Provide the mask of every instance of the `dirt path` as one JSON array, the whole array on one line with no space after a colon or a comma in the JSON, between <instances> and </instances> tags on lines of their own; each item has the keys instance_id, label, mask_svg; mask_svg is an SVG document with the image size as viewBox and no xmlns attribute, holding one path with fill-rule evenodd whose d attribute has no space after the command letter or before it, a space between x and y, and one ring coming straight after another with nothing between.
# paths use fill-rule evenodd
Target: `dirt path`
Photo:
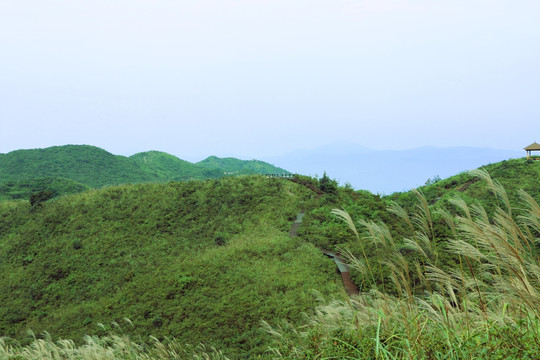
<instances>
[{"instance_id":1,"label":"dirt path","mask_svg":"<svg viewBox=\"0 0 540 360\"><path fill-rule=\"evenodd\" d=\"M341 275L344 287L347 292L350 296L359 295L359 290L357 286L353 282L350 274L349 267L341 255L338 253L327 250L321 249L323 254L334 260Z\"/></svg>"},{"instance_id":2,"label":"dirt path","mask_svg":"<svg viewBox=\"0 0 540 360\"><path fill-rule=\"evenodd\" d=\"M339 253L333 252L328 250L320 249L323 254L334 260L341 275L344 287L347 292L349 296L357 295L359 294L359 290L355 284L352 281L350 274L349 268L344 259L340 255ZM301 212L297 214L297 217L295 221L292 225L289 234L290 237L296 237L298 230L302 223L302 220L305 214L304 209Z\"/></svg>"},{"instance_id":3,"label":"dirt path","mask_svg":"<svg viewBox=\"0 0 540 360\"><path fill-rule=\"evenodd\" d=\"M302 223L303 215L304 217L305 213L303 209L299 214L298 212L296 219L291 228L289 234L290 237L295 237L297 236L297 232Z\"/></svg>"}]
</instances>

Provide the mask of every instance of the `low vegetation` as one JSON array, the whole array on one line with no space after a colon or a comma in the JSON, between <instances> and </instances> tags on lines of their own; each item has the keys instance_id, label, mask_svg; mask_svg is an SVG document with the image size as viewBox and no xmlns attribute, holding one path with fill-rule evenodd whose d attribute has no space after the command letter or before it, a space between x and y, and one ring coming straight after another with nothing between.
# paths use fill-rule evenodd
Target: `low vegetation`
<instances>
[{"instance_id":1,"label":"low vegetation","mask_svg":"<svg viewBox=\"0 0 540 360\"><path fill-rule=\"evenodd\" d=\"M26 202L7 203L0 208L0 272L7 275L0 278L0 333L18 340L23 346L33 342L26 332L29 328L39 334L46 330L55 337L69 338L79 344L86 334L106 336L113 323L122 324L125 317L131 320L130 326L121 326L125 334L148 342L149 334L166 343L168 337L174 337L178 343L204 344L224 350L225 354L234 358L264 354L272 340L258 326L262 319L272 322L282 319L297 322L316 305L314 289L326 295L339 294L334 267L314 246L298 238L290 238L287 233L302 205L313 196L308 189L288 181L255 176L215 180L160 184L128 185L89 191L48 201L35 210Z\"/></svg>"},{"instance_id":2,"label":"low vegetation","mask_svg":"<svg viewBox=\"0 0 540 360\"><path fill-rule=\"evenodd\" d=\"M183 181L197 179L214 179L223 177L225 171L217 167L211 167L205 168L181 159L167 153L155 151L149 151L130 156L129 159L134 161L147 173L155 177L157 181Z\"/></svg>"},{"instance_id":3,"label":"low vegetation","mask_svg":"<svg viewBox=\"0 0 540 360\"><path fill-rule=\"evenodd\" d=\"M470 175L479 178L492 194L492 201L497 204L491 217L479 203L469 205L459 197L452 198L453 209L430 209L424 196L417 190L414 210L410 213L395 202L389 211L411 227L407 236L394 236L385 222L361 219L355 222L345 210L337 209L333 210L334 215L346 224L361 250L356 254L345 248L341 249L360 276L361 295L347 302L339 301L328 302L320 306L316 315L310 317L307 332L290 338L278 328L269 327L269 332L276 335L280 341L274 352L294 358L315 358L452 359L475 358L505 359L509 358L532 359L537 358L540 345L540 206L526 191L519 191L520 204L510 205L505 188L485 172L477 171ZM436 233L434 220L438 216L445 221L447 237ZM521 215L514 216L517 205Z\"/></svg>"},{"instance_id":4,"label":"low vegetation","mask_svg":"<svg viewBox=\"0 0 540 360\"><path fill-rule=\"evenodd\" d=\"M194 182L118 186L53 199L33 208L25 201L0 201L0 272L9 275L1 279L0 332L8 336L0 341L0 358L27 359L183 359L296 358L319 359L417 359L510 358L535 359L540 345L540 189L535 185L540 174L540 163L518 159L485 166L485 170L432 181L419 190L382 197L346 186L341 188L325 174L320 180L296 175L291 181L253 176ZM324 258L318 248L339 250L349 261L354 281L360 289L359 297L347 298L331 261ZM300 210L306 211L298 237L290 238L287 233ZM25 332L31 328L38 336Z\"/></svg>"},{"instance_id":5,"label":"low vegetation","mask_svg":"<svg viewBox=\"0 0 540 360\"><path fill-rule=\"evenodd\" d=\"M14 181L9 181L0 185L0 200L30 199L31 196L40 192L46 191L50 192L52 197L56 197L64 195L80 193L90 189L90 187L69 179L57 178L36 178L34 179L30 179Z\"/></svg>"},{"instance_id":6,"label":"low vegetation","mask_svg":"<svg viewBox=\"0 0 540 360\"><path fill-rule=\"evenodd\" d=\"M195 164L201 167L208 169L214 169L216 168L221 169L231 175L250 174L290 174L290 172L284 169L280 168L259 160L241 160L234 158L220 158L215 156L211 156Z\"/></svg>"}]
</instances>

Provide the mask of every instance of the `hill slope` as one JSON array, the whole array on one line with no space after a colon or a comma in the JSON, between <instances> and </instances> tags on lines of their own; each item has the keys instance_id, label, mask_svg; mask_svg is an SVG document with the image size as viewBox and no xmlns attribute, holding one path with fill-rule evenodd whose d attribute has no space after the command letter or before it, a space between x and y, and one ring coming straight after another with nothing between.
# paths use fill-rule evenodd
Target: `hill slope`
<instances>
[{"instance_id":1,"label":"hill slope","mask_svg":"<svg viewBox=\"0 0 540 360\"><path fill-rule=\"evenodd\" d=\"M218 178L223 176L223 170L216 167L202 167L176 157L167 153L156 151L149 151L136 154L131 156L130 159L134 160L138 165L148 173L153 175L164 181L177 180L204 179Z\"/></svg>"},{"instance_id":2,"label":"hill slope","mask_svg":"<svg viewBox=\"0 0 540 360\"><path fill-rule=\"evenodd\" d=\"M438 207L448 205L448 200L457 195L469 203L473 200L481 204L488 212L493 211L497 204L495 200L490 194L487 184L469 172L464 172L419 188L426 198L429 204L437 204ZM524 158L508 160L486 165L480 168L485 170L489 173L491 177L502 185L508 194L510 202L516 207L519 200L518 190L523 189L534 198L540 201L540 188L537 183L540 176L540 161L529 161ZM410 192L404 193L396 193L386 198L396 200L404 206L410 206L414 201L415 196Z\"/></svg>"},{"instance_id":3,"label":"hill slope","mask_svg":"<svg viewBox=\"0 0 540 360\"><path fill-rule=\"evenodd\" d=\"M237 358L262 354L270 344L270 338L260 330L260 321L283 319L295 322L315 305L314 288L324 295L338 292L333 264L311 245L297 238L291 238L286 234L302 202L309 200L312 195L308 190L289 181L259 177L241 177L200 182L130 185L107 188L59 198L32 210L27 203L0 202L0 273L7 275L0 277L0 334L24 340L27 329L80 340L83 335L91 333L106 334L97 324L124 323L122 318L129 318L134 326L124 326L123 331L147 339L150 334L160 338L174 336L183 343L204 343L228 350L228 355Z\"/></svg>"},{"instance_id":4,"label":"hill slope","mask_svg":"<svg viewBox=\"0 0 540 360\"><path fill-rule=\"evenodd\" d=\"M142 182L157 181L158 178L141 169L136 163L123 156L117 156L97 147L85 145L68 145L64 146L58 146L42 149L19 150L4 154L0 154L0 182L15 181L47 177L58 177L70 179L92 187L100 187L106 185L136 182Z\"/></svg>"},{"instance_id":5,"label":"hill slope","mask_svg":"<svg viewBox=\"0 0 540 360\"><path fill-rule=\"evenodd\" d=\"M291 182L261 177L226 178L214 181L120 186L54 200L32 210L26 203L0 202L0 270L5 276L0 278L0 332L26 341L24 329L46 330L78 340L82 334L95 332L98 320L107 326L98 333L105 336L112 320L122 325L122 331L132 335L177 336L181 344L202 342L220 348L229 358L278 357L264 352L271 343L287 358L375 358L379 346L394 357L432 358L434 349L445 358L450 350L460 358L483 358L489 348L499 358L534 358L538 335L538 317L539 292L538 261L538 207L529 204L529 212L516 206L517 190L524 187L539 201L538 179L540 163L518 159L485 166L495 180L506 185L515 212L506 214L500 197L488 196L489 189L485 181L477 181L473 175L463 173L422 188L425 198L412 192L383 197L348 187L331 189L320 197ZM325 296L336 292L334 266L308 243L285 235L298 209L307 210L299 235L324 247L346 246L352 277L361 290L359 299L322 304L313 315L313 307L317 304L310 290L317 289ZM258 327L260 320L285 319L302 328L302 333L276 325L279 341L276 346ZM455 208L447 199L458 193L468 202L482 202L487 211L472 206L470 212ZM334 207L347 210L358 227L358 238L344 222L329 213ZM386 211L392 200L404 207ZM303 323L298 313L306 311L309 317ZM323 181L312 179L310 184L321 187ZM123 320L123 316L132 319L133 327ZM501 324L499 314L507 314ZM448 206L447 213L437 211Z\"/></svg>"},{"instance_id":6,"label":"hill slope","mask_svg":"<svg viewBox=\"0 0 540 360\"><path fill-rule=\"evenodd\" d=\"M217 168L222 169L228 173L236 175L237 174L291 174L286 170L258 160L241 160L234 158L220 158L215 156L211 156L197 163L197 165L208 169Z\"/></svg>"},{"instance_id":7,"label":"hill slope","mask_svg":"<svg viewBox=\"0 0 540 360\"><path fill-rule=\"evenodd\" d=\"M382 254L377 261L378 246L370 241L370 236L361 232L369 229L356 223L363 241L359 242L348 225L331 214L332 209L345 209L353 219L360 220L362 224L372 222L378 223L382 221L385 225L385 234L394 239L398 243L402 245L403 239L414 236L415 232L411 231L411 227L419 218L419 208L433 212L431 218L432 236L443 254L448 255L447 265L455 265L444 247L453 232L446 227L447 220L439 211L445 211L453 214L462 211L454 203L456 196L469 206L479 205L484 209L488 217L493 216L498 206L506 210L505 201L499 196L495 196L486 182L468 171L417 189L425 200L425 205L420 206L418 194L413 191L398 193L383 197L364 191L355 191L350 188L339 188L335 194L328 195L309 205L299 235L324 248L333 249L345 246L354 254L362 258L364 250L374 262L381 261L390 254ZM500 183L506 191L513 215L517 219L524 214L524 204L518 190L523 189L538 202L540 202L540 188L537 183L540 176L540 161L530 161L523 158L509 160L487 165L483 167L491 176L494 181ZM353 270L353 278L359 287L365 278ZM394 202L404 209L399 215L389 210ZM404 220L411 216L415 221Z\"/></svg>"},{"instance_id":8,"label":"hill slope","mask_svg":"<svg viewBox=\"0 0 540 360\"><path fill-rule=\"evenodd\" d=\"M8 181L0 185L0 200L21 199L29 199L32 194L44 191L50 191L53 197L69 194L73 194L85 191L91 189L86 185L82 184L73 180L60 178L37 178L32 179L13 181Z\"/></svg>"}]
</instances>

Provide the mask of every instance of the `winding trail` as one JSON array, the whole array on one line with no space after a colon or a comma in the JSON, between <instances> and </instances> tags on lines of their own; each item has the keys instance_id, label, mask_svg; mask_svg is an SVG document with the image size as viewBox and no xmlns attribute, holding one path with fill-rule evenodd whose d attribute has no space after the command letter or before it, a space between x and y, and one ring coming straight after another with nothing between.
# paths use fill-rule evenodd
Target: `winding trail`
<instances>
[{"instance_id":1,"label":"winding trail","mask_svg":"<svg viewBox=\"0 0 540 360\"><path fill-rule=\"evenodd\" d=\"M349 267L339 253L334 252L327 250L321 249L323 254L334 260L337 266L342 278L343 284L349 296L359 295L359 290L357 286L353 282L350 274Z\"/></svg>"},{"instance_id":2,"label":"winding trail","mask_svg":"<svg viewBox=\"0 0 540 360\"><path fill-rule=\"evenodd\" d=\"M323 249L320 249L324 255L334 260L341 275L344 287L349 296L358 295L359 291L358 287L353 283L351 278L349 268L345 261L340 254L335 252ZM302 220L305 214L305 210L302 210L299 214L298 212L296 219L292 225L289 234L290 237L294 237L298 236L297 232L302 223Z\"/></svg>"}]
</instances>

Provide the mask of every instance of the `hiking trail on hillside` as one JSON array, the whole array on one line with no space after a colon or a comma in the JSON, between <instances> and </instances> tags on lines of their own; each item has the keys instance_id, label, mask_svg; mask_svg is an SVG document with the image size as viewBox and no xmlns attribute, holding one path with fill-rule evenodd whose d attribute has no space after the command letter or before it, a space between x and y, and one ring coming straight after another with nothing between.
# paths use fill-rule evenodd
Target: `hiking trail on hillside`
<instances>
[{"instance_id":1,"label":"hiking trail on hillside","mask_svg":"<svg viewBox=\"0 0 540 360\"><path fill-rule=\"evenodd\" d=\"M320 249L323 254L328 257L333 259L342 278L343 284L345 289L349 296L359 295L359 289L352 281L350 273L349 268L342 256L339 253L323 249ZM298 236L297 232L302 223L302 220L305 214L303 209L299 214L298 212L296 219L292 225L289 234L290 237L294 237Z\"/></svg>"}]
</instances>

